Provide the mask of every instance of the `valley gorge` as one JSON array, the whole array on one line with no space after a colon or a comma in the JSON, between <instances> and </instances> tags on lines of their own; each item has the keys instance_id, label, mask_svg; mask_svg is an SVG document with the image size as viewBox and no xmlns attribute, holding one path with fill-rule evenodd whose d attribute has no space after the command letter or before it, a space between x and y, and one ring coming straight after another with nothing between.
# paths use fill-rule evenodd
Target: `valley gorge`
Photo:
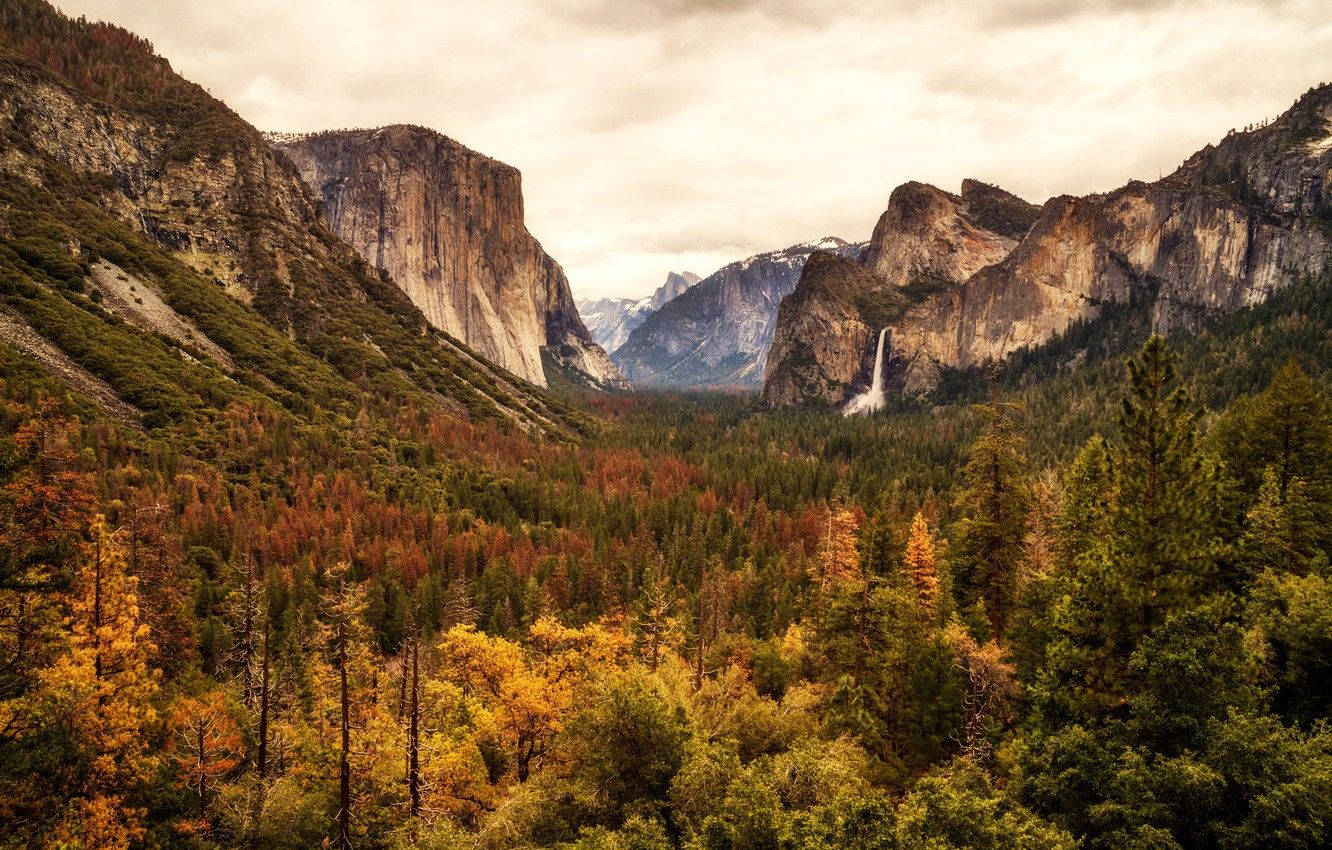
<instances>
[{"instance_id":1,"label":"valley gorge","mask_svg":"<svg viewBox=\"0 0 1332 850\"><path fill-rule=\"evenodd\" d=\"M833 236L775 251L767 252L724 266L651 314L629 334L627 341L613 353L613 359L630 381L640 385L663 387L757 387L762 381L765 358L771 345L779 302L793 289L807 258L815 251L829 251L838 255L856 255L864 248Z\"/></svg>"}]
</instances>

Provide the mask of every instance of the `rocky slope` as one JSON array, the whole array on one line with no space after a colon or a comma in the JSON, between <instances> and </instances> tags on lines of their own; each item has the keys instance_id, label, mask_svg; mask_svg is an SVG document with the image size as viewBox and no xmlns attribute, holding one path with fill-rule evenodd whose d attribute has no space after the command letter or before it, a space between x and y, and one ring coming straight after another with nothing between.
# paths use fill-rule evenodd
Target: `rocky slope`
<instances>
[{"instance_id":1,"label":"rocky slope","mask_svg":"<svg viewBox=\"0 0 1332 850\"><path fill-rule=\"evenodd\" d=\"M0 258L9 284L2 293L9 310L131 403L145 409L150 427L241 398L270 401L304 417L316 410L337 410L351 416L375 400L437 404L462 415L508 420L535 432L566 433L583 420L561 404L430 327L418 309L321 223L316 201L291 163L271 150L257 131L201 88L179 77L148 43L116 27L67 18L41 0L12 0L0 7L0 232L20 250ZM118 274L101 261L111 262L144 285L136 292L117 292Z\"/></svg>"},{"instance_id":2,"label":"rocky slope","mask_svg":"<svg viewBox=\"0 0 1332 850\"><path fill-rule=\"evenodd\" d=\"M611 355L626 376L635 384L665 386L755 386L762 380L765 356L771 344L780 300L792 291L806 260L815 249L858 255L863 247L832 237L754 256L723 267L656 312L630 333L629 339Z\"/></svg>"},{"instance_id":3,"label":"rocky slope","mask_svg":"<svg viewBox=\"0 0 1332 850\"><path fill-rule=\"evenodd\" d=\"M1189 158L1177 172L1155 183L1132 182L1112 193L1050 199L1026 229L1027 212L1005 199L1002 215L969 214L982 233L960 224L954 208L912 184L897 190L880 224L886 239L876 239L866 258L872 278L844 268L842 290L862 302L896 291L908 296L898 315L883 313L889 341L890 387L918 394L933 388L941 369L974 367L1051 339L1077 321L1093 319L1107 303L1148 303L1155 329L1166 333L1191 329L1208 317L1258 302L1299 275L1319 272L1332 256L1332 85L1311 90L1275 123L1249 132L1233 134ZM831 316L829 297L805 296L803 280L778 326L763 396L769 404L838 403L869 382L863 350L871 347L872 326L816 324L800 314L802 303ZM862 348L861 365L848 380L847 349ZM912 278L937 274L934 287L911 289ZM825 293L839 288L811 279L810 285ZM850 335L836 344L819 336L824 333Z\"/></svg>"},{"instance_id":4,"label":"rocky slope","mask_svg":"<svg viewBox=\"0 0 1332 850\"><path fill-rule=\"evenodd\" d=\"M520 174L516 169L471 150L442 135L420 127L397 125L373 130L337 131L298 136L271 134L267 139L296 165L305 183L322 203L323 214L332 230L402 289L433 326L462 341L481 355L536 385L547 385L543 356L598 388L628 386L584 326L573 300L565 274L524 225Z\"/></svg>"},{"instance_id":5,"label":"rocky slope","mask_svg":"<svg viewBox=\"0 0 1332 850\"><path fill-rule=\"evenodd\" d=\"M665 282L652 293L640 299L620 298L597 298L577 302L578 310L594 340L607 352L613 352L624 344L632 330L642 323L652 312L660 308L700 281L699 277L691 272L669 272Z\"/></svg>"}]
</instances>

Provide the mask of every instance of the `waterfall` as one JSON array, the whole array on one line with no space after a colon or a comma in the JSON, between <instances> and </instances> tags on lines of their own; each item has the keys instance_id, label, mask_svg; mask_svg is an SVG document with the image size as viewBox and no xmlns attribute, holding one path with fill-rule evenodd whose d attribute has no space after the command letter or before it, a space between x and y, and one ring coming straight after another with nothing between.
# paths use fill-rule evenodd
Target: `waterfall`
<instances>
[{"instance_id":1,"label":"waterfall","mask_svg":"<svg viewBox=\"0 0 1332 850\"><path fill-rule=\"evenodd\" d=\"M886 327L880 330L871 385L868 390L852 398L846 405L843 414L848 416L863 413L868 413L881 409L886 404L883 389L883 373L884 345L887 329Z\"/></svg>"}]
</instances>

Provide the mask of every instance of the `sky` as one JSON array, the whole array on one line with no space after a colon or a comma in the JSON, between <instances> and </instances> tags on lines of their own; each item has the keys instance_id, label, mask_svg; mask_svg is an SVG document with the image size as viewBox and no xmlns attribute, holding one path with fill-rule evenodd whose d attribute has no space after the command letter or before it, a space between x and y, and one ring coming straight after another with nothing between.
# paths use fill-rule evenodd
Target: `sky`
<instances>
[{"instance_id":1,"label":"sky","mask_svg":"<svg viewBox=\"0 0 1332 850\"><path fill-rule=\"evenodd\" d=\"M829 235L867 240L895 185L914 178L955 192L965 176L998 184L1038 204L1052 195L1110 190L1133 178L1154 179L1229 129L1277 116L1310 86L1332 79L1332 16L1322 0L577 0L54 0L68 14L112 21L145 36L185 76L205 86L261 130L299 131L405 123L423 124L522 170L527 227L566 269L576 297L645 295L673 269L708 274L731 260Z\"/></svg>"}]
</instances>

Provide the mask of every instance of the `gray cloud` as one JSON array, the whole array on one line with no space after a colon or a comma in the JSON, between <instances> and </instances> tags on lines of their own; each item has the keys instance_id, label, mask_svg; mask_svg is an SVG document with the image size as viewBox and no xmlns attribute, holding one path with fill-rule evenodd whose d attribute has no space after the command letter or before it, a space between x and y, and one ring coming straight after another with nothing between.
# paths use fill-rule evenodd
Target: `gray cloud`
<instances>
[{"instance_id":1,"label":"gray cloud","mask_svg":"<svg viewBox=\"0 0 1332 850\"><path fill-rule=\"evenodd\" d=\"M1055 194L1101 190L1174 168L1186 155L1230 128L1273 116L1316 81L1332 78L1332 25L1322 0L1017 0L980 4L954 0L417 0L169 0L56 0L70 14L113 20L151 39L180 72L208 87L260 128L298 130L408 122L430 126L522 170L529 227L565 267L577 293L638 294L655 288L667 269L688 268L703 274L739 257L825 235L867 238L894 185L910 178L955 190L963 177L979 177L1038 201Z\"/></svg>"}]
</instances>

